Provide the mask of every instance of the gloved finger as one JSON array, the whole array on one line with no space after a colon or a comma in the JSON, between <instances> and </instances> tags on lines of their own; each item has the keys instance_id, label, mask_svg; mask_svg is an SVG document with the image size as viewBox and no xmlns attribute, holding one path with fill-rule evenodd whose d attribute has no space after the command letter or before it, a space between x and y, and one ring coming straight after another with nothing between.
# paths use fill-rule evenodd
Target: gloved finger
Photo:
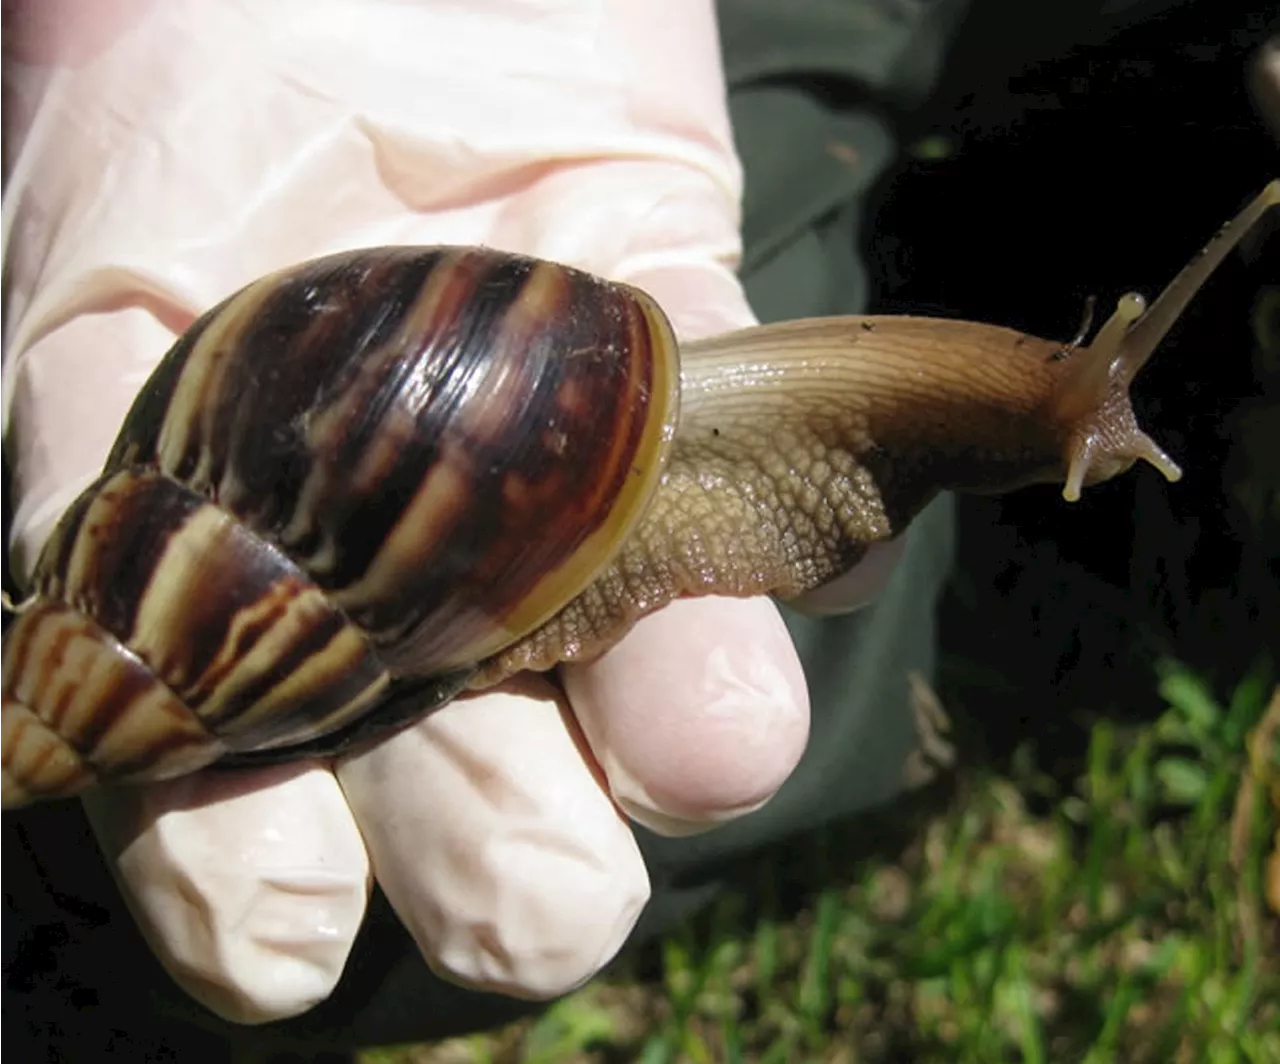
<instances>
[{"instance_id":1,"label":"gloved finger","mask_svg":"<svg viewBox=\"0 0 1280 1064\"><path fill-rule=\"evenodd\" d=\"M164 783L94 792L84 799L87 813L133 915L153 952L180 987L216 1014L236 1023L261 1023L298 1015L328 997L341 975L362 920L370 887L369 862L363 842L333 773L313 762L247 771L208 771Z\"/></svg>"},{"instance_id":2,"label":"gloved finger","mask_svg":"<svg viewBox=\"0 0 1280 1064\"><path fill-rule=\"evenodd\" d=\"M702 598L678 601L642 621L621 642L592 664L563 667L563 683L584 731L607 776L612 794L630 817L659 833L677 835L701 830L761 807L777 790L796 766L808 737L809 707L803 673L785 626L770 600Z\"/></svg>"},{"instance_id":3,"label":"gloved finger","mask_svg":"<svg viewBox=\"0 0 1280 1064\"><path fill-rule=\"evenodd\" d=\"M340 762L336 772L367 843L378 882L431 966L445 976L468 985L514 996L541 999L564 994L594 975L620 949L649 896L649 879L634 837L604 789L603 780L561 694L542 678L526 676L499 689L459 699L406 730Z\"/></svg>"}]
</instances>

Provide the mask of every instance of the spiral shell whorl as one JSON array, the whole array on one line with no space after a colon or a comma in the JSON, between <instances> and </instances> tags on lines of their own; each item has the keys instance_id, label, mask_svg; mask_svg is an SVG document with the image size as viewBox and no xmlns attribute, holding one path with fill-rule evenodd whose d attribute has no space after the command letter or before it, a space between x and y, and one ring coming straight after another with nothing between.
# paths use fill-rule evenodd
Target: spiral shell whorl
<instances>
[{"instance_id":1,"label":"spiral shell whorl","mask_svg":"<svg viewBox=\"0 0 1280 1064\"><path fill-rule=\"evenodd\" d=\"M4 637L5 782L30 793L58 793L94 778L162 778L191 771L229 752L287 745L338 729L369 709L388 687L390 676L360 633L292 562L213 504L156 472L128 471L108 475L84 493L67 513L44 552L36 576L36 600ZM36 739L36 722L54 733L83 762L84 780L69 772L70 754L48 738Z\"/></svg>"},{"instance_id":2,"label":"spiral shell whorl","mask_svg":"<svg viewBox=\"0 0 1280 1064\"><path fill-rule=\"evenodd\" d=\"M97 782L102 774L126 780L136 773L146 778L165 778L196 770L220 757L227 748L136 656L83 613L59 603L41 601L22 613L4 643L3 751L0 789L6 809L35 799L74 795Z\"/></svg>"}]
</instances>

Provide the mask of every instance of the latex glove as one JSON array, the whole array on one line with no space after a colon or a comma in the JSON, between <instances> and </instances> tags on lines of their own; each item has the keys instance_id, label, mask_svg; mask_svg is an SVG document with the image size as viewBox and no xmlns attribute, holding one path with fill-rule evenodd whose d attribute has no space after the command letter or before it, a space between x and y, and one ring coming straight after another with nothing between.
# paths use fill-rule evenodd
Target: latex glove
<instances>
[{"instance_id":1,"label":"latex glove","mask_svg":"<svg viewBox=\"0 0 1280 1064\"><path fill-rule=\"evenodd\" d=\"M687 338L752 321L735 276L740 179L727 121L710 0L407 3L187 0L106 5L32 0L8 33L9 149L5 400L15 478L14 560L26 570L63 508L96 474L129 403L176 333L233 289L278 266L347 247L388 243L483 243L542 255L648 288ZM364 912L372 872L434 969L458 981L525 997L556 996L590 977L623 943L649 894L644 864L623 815L670 834L700 830L765 803L796 764L807 736L808 708L800 669L777 612L766 600L681 602L648 619L597 664L563 670L564 695L542 678L459 701L356 758L249 772L219 773L93 796L88 809L129 903L161 962L187 991L225 1018L252 1023L298 1014L327 996L341 973Z\"/></svg>"}]
</instances>

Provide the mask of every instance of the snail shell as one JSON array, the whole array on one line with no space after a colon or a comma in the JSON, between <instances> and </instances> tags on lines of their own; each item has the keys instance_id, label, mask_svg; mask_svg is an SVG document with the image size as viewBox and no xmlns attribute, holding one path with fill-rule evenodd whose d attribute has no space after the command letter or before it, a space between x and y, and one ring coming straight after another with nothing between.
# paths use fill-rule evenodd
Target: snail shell
<instances>
[{"instance_id":1,"label":"snail shell","mask_svg":"<svg viewBox=\"0 0 1280 1064\"><path fill-rule=\"evenodd\" d=\"M1280 198L1275 180L1211 240L1151 305L1129 293L1089 345L1042 340L996 326L918 318L831 318L761 327L677 348L668 320L645 293L551 263L474 248L380 248L321 259L253 283L199 320L165 357L128 415L101 477L66 512L37 563L31 597L3 638L3 805L74 793L102 780L166 779L215 762L329 753L514 672L588 658L620 637L637 618L682 595L772 593L794 599L839 577L876 541L897 536L939 490L1002 491L1030 483L1061 482L1067 499L1145 459L1174 480L1179 469L1138 426L1128 388L1167 330L1225 255Z\"/></svg>"},{"instance_id":2,"label":"snail shell","mask_svg":"<svg viewBox=\"0 0 1280 1064\"><path fill-rule=\"evenodd\" d=\"M384 249L331 256L257 281L199 319L167 355L130 411L100 479L68 510L42 554L33 579L35 600L4 637L4 804L75 791L96 779L162 778L191 771L231 753L291 747L392 717L406 704L417 714L457 693L476 663L539 625L591 582L635 526L659 482L678 411L678 354L670 325L649 295L558 265L481 249Z\"/></svg>"}]
</instances>

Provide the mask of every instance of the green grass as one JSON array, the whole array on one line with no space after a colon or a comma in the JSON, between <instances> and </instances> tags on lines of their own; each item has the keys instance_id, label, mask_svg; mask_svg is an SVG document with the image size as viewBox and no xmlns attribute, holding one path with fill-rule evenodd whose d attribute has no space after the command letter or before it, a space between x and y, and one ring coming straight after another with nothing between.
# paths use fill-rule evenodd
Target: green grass
<instances>
[{"instance_id":1,"label":"green grass","mask_svg":"<svg viewBox=\"0 0 1280 1064\"><path fill-rule=\"evenodd\" d=\"M1181 666L1167 665L1157 679L1167 710L1151 723L1121 727L1104 719L1092 725L1083 772L1065 787L1037 768L1033 747L1020 748L1004 771L971 767L911 798L889 818L855 818L796 842L745 868L738 888L657 948L622 958L603 978L533 1019L490 1035L363 1054L361 1064L528 1061L756 1062L901 1060L963 1062L1280 1062L1280 927L1266 903L1269 853L1277 838L1276 755L1280 698L1268 713L1273 678L1261 667L1220 698ZM880 838L873 854L862 844L869 833Z\"/></svg>"}]
</instances>

